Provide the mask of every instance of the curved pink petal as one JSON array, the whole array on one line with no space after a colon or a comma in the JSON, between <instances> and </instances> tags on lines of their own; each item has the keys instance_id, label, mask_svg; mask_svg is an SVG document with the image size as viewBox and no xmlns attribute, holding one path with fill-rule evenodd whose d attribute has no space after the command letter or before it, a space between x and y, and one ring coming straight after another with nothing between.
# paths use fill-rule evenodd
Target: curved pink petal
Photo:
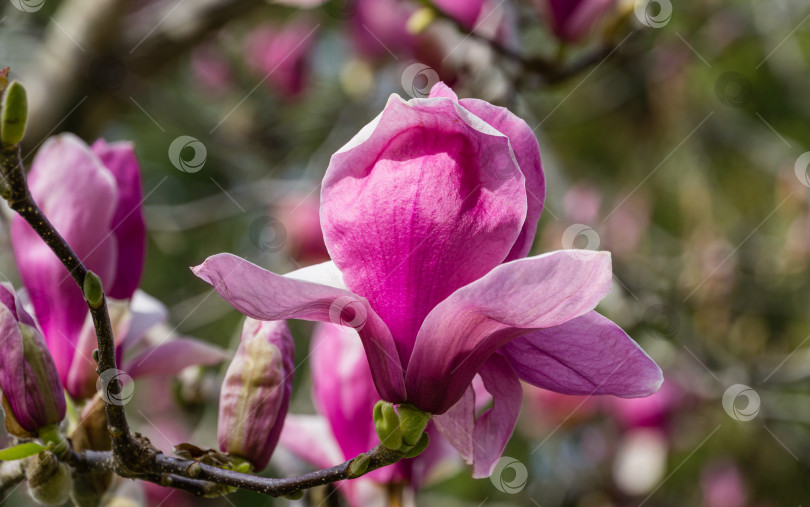
<instances>
[{"instance_id":1,"label":"curved pink petal","mask_svg":"<svg viewBox=\"0 0 810 507\"><path fill-rule=\"evenodd\" d=\"M374 405L380 399L373 382L366 357L356 331L347 327L324 323L317 325L312 338L310 353L310 361L312 376L313 400L318 411L327 418L332 432L342 451L344 457L349 458L370 450L378 441L372 417Z\"/></svg>"},{"instance_id":2,"label":"curved pink petal","mask_svg":"<svg viewBox=\"0 0 810 507\"><path fill-rule=\"evenodd\" d=\"M432 420L438 430L442 435L460 454L467 464L473 464L474 456L474 437L476 409L476 393L471 384L464 391L460 399L444 413L433 416Z\"/></svg>"},{"instance_id":3,"label":"curved pink petal","mask_svg":"<svg viewBox=\"0 0 810 507\"><path fill-rule=\"evenodd\" d=\"M196 275L213 286L221 296L242 313L255 319L268 320L300 319L335 323L352 327L358 331L368 357L376 387L382 398L394 402L405 401L405 393L403 373L392 337L386 325L369 305L367 300L345 290L274 274L232 254L219 254L209 257L203 264L192 268Z\"/></svg>"},{"instance_id":4,"label":"curved pink petal","mask_svg":"<svg viewBox=\"0 0 810 507\"><path fill-rule=\"evenodd\" d=\"M481 478L488 477L501 455L514 429L521 407L523 392L517 375L506 359L499 354L493 354L481 367L480 373L486 395L492 398L493 406L476 419L476 409L479 393L471 383L465 390L460 400L443 414L434 416L433 420L440 433L452 446L456 448L468 464L473 464L473 478Z\"/></svg>"},{"instance_id":5,"label":"curved pink petal","mask_svg":"<svg viewBox=\"0 0 810 507\"><path fill-rule=\"evenodd\" d=\"M339 464L346 460L337 442L332 435L328 421L324 417L311 415L302 415L290 414L286 416L280 436L279 445L301 459L320 469L328 468Z\"/></svg>"},{"instance_id":6,"label":"curved pink petal","mask_svg":"<svg viewBox=\"0 0 810 507\"><path fill-rule=\"evenodd\" d=\"M513 152L526 181L527 213L525 222L518 238L506 259L508 261L525 257L530 251L536 232L537 224L543 208L546 190L539 146L535 133L524 120L518 117L504 107L499 107L482 100L471 98L458 101L462 106L508 137Z\"/></svg>"},{"instance_id":7,"label":"curved pink petal","mask_svg":"<svg viewBox=\"0 0 810 507\"><path fill-rule=\"evenodd\" d=\"M114 282L109 286L105 286L105 293L110 297L117 299L130 299L138 286L143 270L146 246L146 229L142 209L143 196L139 165L131 142L106 143L103 139L99 139L92 145L92 149L104 165L113 175L116 181L119 196L110 230L117 241L118 251Z\"/></svg>"},{"instance_id":8,"label":"curved pink petal","mask_svg":"<svg viewBox=\"0 0 810 507\"><path fill-rule=\"evenodd\" d=\"M172 376L177 374L186 367L193 366L211 366L221 363L229 357L226 351L214 345L192 338L176 338L150 348L124 363L122 369L133 378L137 378L152 375L165 375Z\"/></svg>"},{"instance_id":9,"label":"curved pink petal","mask_svg":"<svg viewBox=\"0 0 810 507\"><path fill-rule=\"evenodd\" d=\"M420 330L406 377L408 400L423 410L433 413L443 413L458 400L484 362L498 349L513 339L536 329L556 326L589 312L609 291L612 277L609 253L579 250L553 252L539 256L513 261L499 266L482 278L456 291L429 314Z\"/></svg>"},{"instance_id":10,"label":"curved pink petal","mask_svg":"<svg viewBox=\"0 0 810 507\"><path fill-rule=\"evenodd\" d=\"M482 366L480 374L487 391L492 395L493 406L479 417L475 424L473 440L476 444L474 448L474 464L473 478L482 478L490 476L507 443L511 436L518 418L522 401L523 391L517 375L504 357L498 354L493 354Z\"/></svg>"},{"instance_id":11,"label":"curved pink petal","mask_svg":"<svg viewBox=\"0 0 810 507\"><path fill-rule=\"evenodd\" d=\"M393 94L382 114L332 157L322 188L321 221L328 250L350 289L366 298L391 330L403 363L406 367L420 325L431 309L457 289L481 277L504 260L515 242L526 216L525 181L516 164L506 137L453 101L446 98L413 99L407 102Z\"/></svg>"},{"instance_id":12,"label":"curved pink petal","mask_svg":"<svg viewBox=\"0 0 810 507\"><path fill-rule=\"evenodd\" d=\"M657 392L663 381L662 371L650 357L616 324L593 310L584 315L557 326L538 330L518 338L505 345L501 350L521 379L538 387L565 394L578 395L592 395L609 394L626 398L643 397Z\"/></svg>"},{"instance_id":13,"label":"curved pink petal","mask_svg":"<svg viewBox=\"0 0 810 507\"><path fill-rule=\"evenodd\" d=\"M31 194L55 227L70 245L81 260L107 284L114 279L117 254L115 238L108 233L117 206L118 196L115 179L86 144L72 134L62 134L46 141L35 157L28 178ZM12 220L11 233L12 243L21 277L33 304L35 313L64 383L74 354L74 347L87 313L87 309L82 293L56 256L21 217L15 215Z\"/></svg>"},{"instance_id":14,"label":"curved pink petal","mask_svg":"<svg viewBox=\"0 0 810 507\"><path fill-rule=\"evenodd\" d=\"M128 329L116 352L120 356L135 347L146 334L149 329L166 321L168 317L168 310L162 302L145 292L137 289L130 301L129 309L130 313Z\"/></svg>"}]
</instances>

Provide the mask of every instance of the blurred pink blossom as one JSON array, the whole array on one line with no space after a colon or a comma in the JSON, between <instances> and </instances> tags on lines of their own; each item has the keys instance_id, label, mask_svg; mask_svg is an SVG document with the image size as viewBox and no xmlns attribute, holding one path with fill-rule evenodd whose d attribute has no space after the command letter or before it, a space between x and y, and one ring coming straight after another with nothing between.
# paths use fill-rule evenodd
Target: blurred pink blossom
<instances>
[{"instance_id":1,"label":"blurred pink blossom","mask_svg":"<svg viewBox=\"0 0 810 507\"><path fill-rule=\"evenodd\" d=\"M246 38L246 56L248 64L260 75L264 78L271 89L287 97L299 96L305 89L308 81L311 52L315 43L317 26L306 17L300 17L282 26L271 24L264 24L257 27Z\"/></svg>"}]
</instances>

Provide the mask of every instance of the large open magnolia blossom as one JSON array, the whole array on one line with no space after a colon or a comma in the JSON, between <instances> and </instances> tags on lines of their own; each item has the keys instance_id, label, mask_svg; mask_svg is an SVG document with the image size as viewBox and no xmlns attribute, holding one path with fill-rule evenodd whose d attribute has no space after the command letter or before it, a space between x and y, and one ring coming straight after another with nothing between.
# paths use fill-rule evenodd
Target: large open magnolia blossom
<instances>
[{"instance_id":1,"label":"large open magnolia blossom","mask_svg":"<svg viewBox=\"0 0 810 507\"><path fill-rule=\"evenodd\" d=\"M593 310L609 291L612 278L610 253L587 251L556 251L527 259L543 204L545 186L537 140L526 123L507 110L476 99L459 99L441 82L434 87L429 98L406 101L392 94L383 112L332 157L322 185L320 214L325 243L333 261L278 276L231 254L214 255L193 270L238 310L255 319L274 320L294 318L339 323L355 327L363 343L377 390L383 399L396 403L406 402L434 415L438 428L474 467L476 477L488 476L511 435L523 399L519 379L540 387L567 394L609 394L625 397L645 396L657 391L663 379L659 367L615 324ZM493 407L476 419L473 380L478 373L493 399Z\"/></svg>"}]
</instances>

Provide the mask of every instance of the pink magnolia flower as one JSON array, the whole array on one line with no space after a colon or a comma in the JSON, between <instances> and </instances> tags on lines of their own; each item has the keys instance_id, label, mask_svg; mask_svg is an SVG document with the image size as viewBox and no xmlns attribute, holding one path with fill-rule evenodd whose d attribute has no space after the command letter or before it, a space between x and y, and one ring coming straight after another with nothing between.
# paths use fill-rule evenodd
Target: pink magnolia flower
<instances>
[{"instance_id":1,"label":"pink magnolia flower","mask_svg":"<svg viewBox=\"0 0 810 507\"><path fill-rule=\"evenodd\" d=\"M706 507L742 507L748 503L748 492L744 478L736 464L729 461L724 462L720 461L712 464L704 469L701 474L702 505Z\"/></svg>"},{"instance_id":2,"label":"pink magnolia flower","mask_svg":"<svg viewBox=\"0 0 810 507\"><path fill-rule=\"evenodd\" d=\"M391 57L391 53L401 56L410 54L413 50L417 40L415 36L409 32L406 25L407 21L416 9L414 4L406 0L356 0L349 8L356 10L350 22L352 40L358 53L367 58L374 59Z\"/></svg>"},{"instance_id":3,"label":"pink magnolia flower","mask_svg":"<svg viewBox=\"0 0 810 507\"><path fill-rule=\"evenodd\" d=\"M286 234L285 250L289 255L301 263L310 264L316 262L322 262L329 259L320 225L319 210L319 198L317 194L305 194L301 192L292 192L282 197L274 206L274 215L284 227Z\"/></svg>"},{"instance_id":4,"label":"pink magnolia flower","mask_svg":"<svg viewBox=\"0 0 810 507\"><path fill-rule=\"evenodd\" d=\"M277 444L287 412L292 387L294 364L294 343L286 322L282 321L265 322L248 319L244 323L240 343L235 356L228 369L222 385L219 410L218 439L221 450L248 460L257 471L265 468Z\"/></svg>"},{"instance_id":5,"label":"pink magnolia flower","mask_svg":"<svg viewBox=\"0 0 810 507\"><path fill-rule=\"evenodd\" d=\"M438 428L469 462L475 463L474 476L488 476L510 437L523 400L520 379L537 386L567 394L612 394L624 397L646 396L656 391L662 381L661 370L618 326L592 310L609 291L612 277L609 252L559 251L525 259L533 240L545 193L538 143L529 125L507 110L476 99L459 100L442 82L434 87L429 98L406 101L393 94L382 113L333 156L322 184L321 220L325 241L333 261L279 276L230 254L214 255L193 270L238 310L254 319L273 320L292 318L339 323L355 327L363 343L378 394L390 402L407 402L433 415ZM473 380L479 373L494 406L476 419Z\"/></svg>"},{"instance_id":6,"label":"pink magnolia flower","mask_svg":"<svg viewBox=\"0 0 810 507\"><path fill-rule=\"evenodd\" d=\"M616 4L616 0L533 0L535 5L548 19L551 29L558 38L567 42L576 42L585 37L598 21Z\"/></svg>"},{"instance_id":7,"label":"pink magnolia flower","mask_svg":"<svg viewBox=\"0 0 810 507\"><path fill-rule=\"evenodd\" d=\"M0 356L0 386L2 390L3 406L6 413L6 427L9 432L19 437L36 435L40 428L60 423L66 414L66 403L61 383L54 362L36 325L32 318L23 308L9 283L1 283L0 288L0 346L3 352Z\"/></svg>"},{"instance_id":8,"label":"pink magnolia flower","mask_svg":"<svg viewBox=\"0 0 810 507\"><path fill-rule=\"evenodd\" d=\"M31 194L54 226L88 268L100 276L108 297L124 300L132 296L139 283L143 268L145 252L145 227L141 208L142 194L139 171L132 144L125 142L109 144L99 139L91 148L73 134L63 134L47 140L34 159L28 178ZM80 333L89 314L82 293L58 258L21 217L15 215L12 220L11 239L21 278L27 290L37 318L62 380L66 384Z\"/></svg>"},{"instance_id":9,"label":"pink magnolia flower","mask_svg":"<svg viewBox=\"0 0 810 507\"><path fill-rule=\"evenodd\" d=\"M299 95L304 89L307 83L309 60L315 40L315 26L305 18L300 18L281 27L270 25L262 25L255 29L247 38L246 47L248 62L258 74L264 76L271 88L285 96L292 97Z\"/></svg>"},{"instance_id":10,"label":"pink magnolia flower","mask_svg":"<svg viewBox=\"0 0 810 507\"><path fill-rule=\"evenodd\" d=\"M318 324L311 345L310 361L313 385L313 398L319 416L289 415L281 435L281 445L304 460L320 468L326 468L352 458L374 447L378 441L372 417L373 407L379 399L365 353L356 333L352 328L331 324ZM432 445L418 457L401 461L394 465L377 470L355 480L340 482L338 486L351 505L370 505L385 492L381 485L394 482L405 482L414 490L434 479L442 464L450 465L453 460L449 447L432 426L428 430ZM444 470L455 470L451 465Z\"/></svg>"}]
</instances>

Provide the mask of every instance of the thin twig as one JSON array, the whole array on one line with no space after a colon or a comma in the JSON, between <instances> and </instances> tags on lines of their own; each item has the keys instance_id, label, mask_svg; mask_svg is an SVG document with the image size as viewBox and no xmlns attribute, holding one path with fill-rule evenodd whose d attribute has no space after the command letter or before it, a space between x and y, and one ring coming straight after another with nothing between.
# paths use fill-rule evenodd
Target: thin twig
<instances>
[{"instance_id":1,"label":"thin twig","mask_svg":"<svg viewBox=\"0 0 810 507\"><path fill-rule=\"evenodd\" d=\"M65 460L80 473L95 473L114 472L123 477L141 479L184 490L203 496L217 496L228 493L226 486L250 490L274 496L290 495L305 489L355 477L376 469L395 463L404 457L403 453L378 446L362 458L368 458L368 469L351 471L355 458L333 467L290 478L265 478L216 467L195 461L167 456L152 446L147 439L130 433L123 406L113 402L111 398L105 405L109 433L112 439L112 451L98 451L70 452ZM83 287L88 271L76 254L52 225L33 199L26 184L19 147L2 149L0 168L7 192L6 198L11 208L23 217L58 257L79 286ZM98 374L116 367L115 352L111 323L107 309L106 298L102 297L101 304L95 306L88 303L95 327L98 344ZM117 377L113 377L108 390L113 395L121 392Z\"/></svg>"}]
</instances>

